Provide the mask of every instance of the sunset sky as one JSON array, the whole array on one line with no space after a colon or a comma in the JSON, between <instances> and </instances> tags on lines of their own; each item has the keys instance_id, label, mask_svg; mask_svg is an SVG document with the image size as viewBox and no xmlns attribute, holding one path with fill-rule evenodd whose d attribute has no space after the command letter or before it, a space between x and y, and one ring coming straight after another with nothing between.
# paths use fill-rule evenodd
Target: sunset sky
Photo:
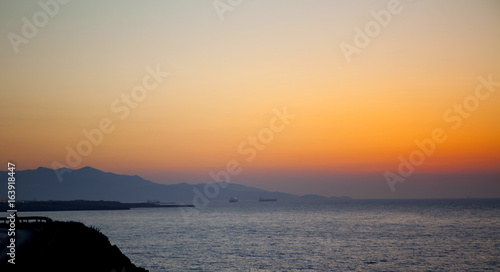
<instances>
[{"instance_id":1,"label":"sunset sky","mask_svg":"<svg viewBox=\"0 0 500 272\"><path fill-rule=\"evenodd\" d=\"M88 166L117 173L137 175L164 184L212 182L209 172L224 171L229 160L238 162L243 172L231 177L231 182L297 194L348 195L361 198L440 197L500 197L500 2L495 0L463 1L438 0L400 1L243 1L238 5L230 6L234 1L70 1L66 4L44 0L52 5L43 8L37 1L1 1L0 6L0 87L0 151L2 162L15 161L18 170L61 165L73 168ZM435 129L443 130L446 140L435 144L435 148L404 182L396 185L392 193L384 175L390 172L398 175L399 157L407 158L418 148L415 142L431 138ZM82 131L98 130L104 119L109 131L79 162L67 162L68 150L79 150L87 139ZM372 36L366 46L346 57L340 44L356 45L357 28L366 34L366 25ZM122 99L143 87L144 81L153 87L134 103L128 104ZM258 148L249 142L249 137L260 136L267 140ZM373 14L389 14L385 26L378 23ZM153 69L169 74L156 81L150 76ZM275 114L284 110L295 117L283 121ZM269 124L273 119L281 131L273 131ZM256 157L249 157L252 148Z\"/></svg>"}]
</instances>

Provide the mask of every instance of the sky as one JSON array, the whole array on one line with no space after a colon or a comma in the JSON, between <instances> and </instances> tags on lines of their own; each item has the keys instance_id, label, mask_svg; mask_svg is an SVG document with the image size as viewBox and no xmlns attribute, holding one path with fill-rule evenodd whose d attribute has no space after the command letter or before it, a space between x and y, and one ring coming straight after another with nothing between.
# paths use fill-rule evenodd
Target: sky
<instances>
[{"instance_id":1,"label":"sky","mask_svg":"<svg viewBox=\"0 0 500 272\"><path fill-rule=\"evenodd\" d=\"M202 183L222 180L282 192L365 198L500 197L500 11L500 2L493 0L375 1L238 1L234 0L130 1L12 1L0 1L0 147L2 162L14 161L18 170L46 167L92 167L121 174L137 175L159 183Z\"/></svg>"}]
</instances>

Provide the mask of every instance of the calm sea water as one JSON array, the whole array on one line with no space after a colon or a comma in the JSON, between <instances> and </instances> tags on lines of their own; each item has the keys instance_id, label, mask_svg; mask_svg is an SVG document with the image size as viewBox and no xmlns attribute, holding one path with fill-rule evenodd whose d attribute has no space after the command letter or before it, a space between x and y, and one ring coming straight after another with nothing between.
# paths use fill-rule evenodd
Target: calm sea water
<instances>
[{"instance_id":1,"label":"calm sea water","mask_svg":"<svg viewBox=\"0 0 500 272\"><path fill-rule=\"evenodd\" d=\"M43 215L59 220L73 220L97 227L137 265L153 271L500 271L500 200L357 200L349 202L268 203L250 202L228 203L211 203L197 215L190 216L188 222L179 208L135 209L128 211L95 211L24 213L24 215Z\"/></svg>"}]
</instances>

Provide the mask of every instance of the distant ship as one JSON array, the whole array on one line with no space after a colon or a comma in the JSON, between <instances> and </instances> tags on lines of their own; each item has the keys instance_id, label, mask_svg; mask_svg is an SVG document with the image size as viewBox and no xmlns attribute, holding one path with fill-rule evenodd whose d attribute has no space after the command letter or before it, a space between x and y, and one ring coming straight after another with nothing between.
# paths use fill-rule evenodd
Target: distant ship
<instances>
[{"instance_id":1,"label":"distant ship","mask_svg":"<svg viewBox=\"0 0 500 272\"><path fill-rule=\"evenodd\" d=\"M268 199L261 197L259 198L259 202L277 202L277 199Z\"/></svg>"},{"instance_id":2,"label":"distant ship","mask_svg":"<svg viewBox=\"0 0 500 272\"><path fill-rule=\"evenodd\" d=\"M230 199L229 197L229 202L234 203L234 202L238 202L238 199L235 197L231 197Z\"/></svg>"}]
</instances>

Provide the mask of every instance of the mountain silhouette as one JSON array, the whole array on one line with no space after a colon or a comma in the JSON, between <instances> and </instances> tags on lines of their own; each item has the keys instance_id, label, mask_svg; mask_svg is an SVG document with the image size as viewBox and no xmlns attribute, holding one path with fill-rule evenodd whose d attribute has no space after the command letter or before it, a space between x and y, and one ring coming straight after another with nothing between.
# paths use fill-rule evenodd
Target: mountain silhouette
<instances>
[{"instance_id":1,"label":"mountain silhouette","mask_svg":"<svg viewBox=\"0 0 500 272\"><path fill-rule=\"evenodd\" d=\"M135 175L122 175L102 171L88 166L76 170L66 171L63 175L63 180L59 181L54 170L48 168L40 167L34 170L24 170L16 172L16 200L99 200L129 202L145 202L149 200L180 202L191 202L195 196L215 200L225 201L229 198L234 196L243 201L257 201L259 197L270 198L276 198L280 200L291 199L332 199L315 195L309 195L302 197L291 194L279 192L273 192L238 184L230 183L193 184L183 183L168 185L155 183ZM0 186L0 199L6 200L7 192L7 186ZM7 176L7 172L0 171L1 176Z\"/></svg>"}]
</instances>

